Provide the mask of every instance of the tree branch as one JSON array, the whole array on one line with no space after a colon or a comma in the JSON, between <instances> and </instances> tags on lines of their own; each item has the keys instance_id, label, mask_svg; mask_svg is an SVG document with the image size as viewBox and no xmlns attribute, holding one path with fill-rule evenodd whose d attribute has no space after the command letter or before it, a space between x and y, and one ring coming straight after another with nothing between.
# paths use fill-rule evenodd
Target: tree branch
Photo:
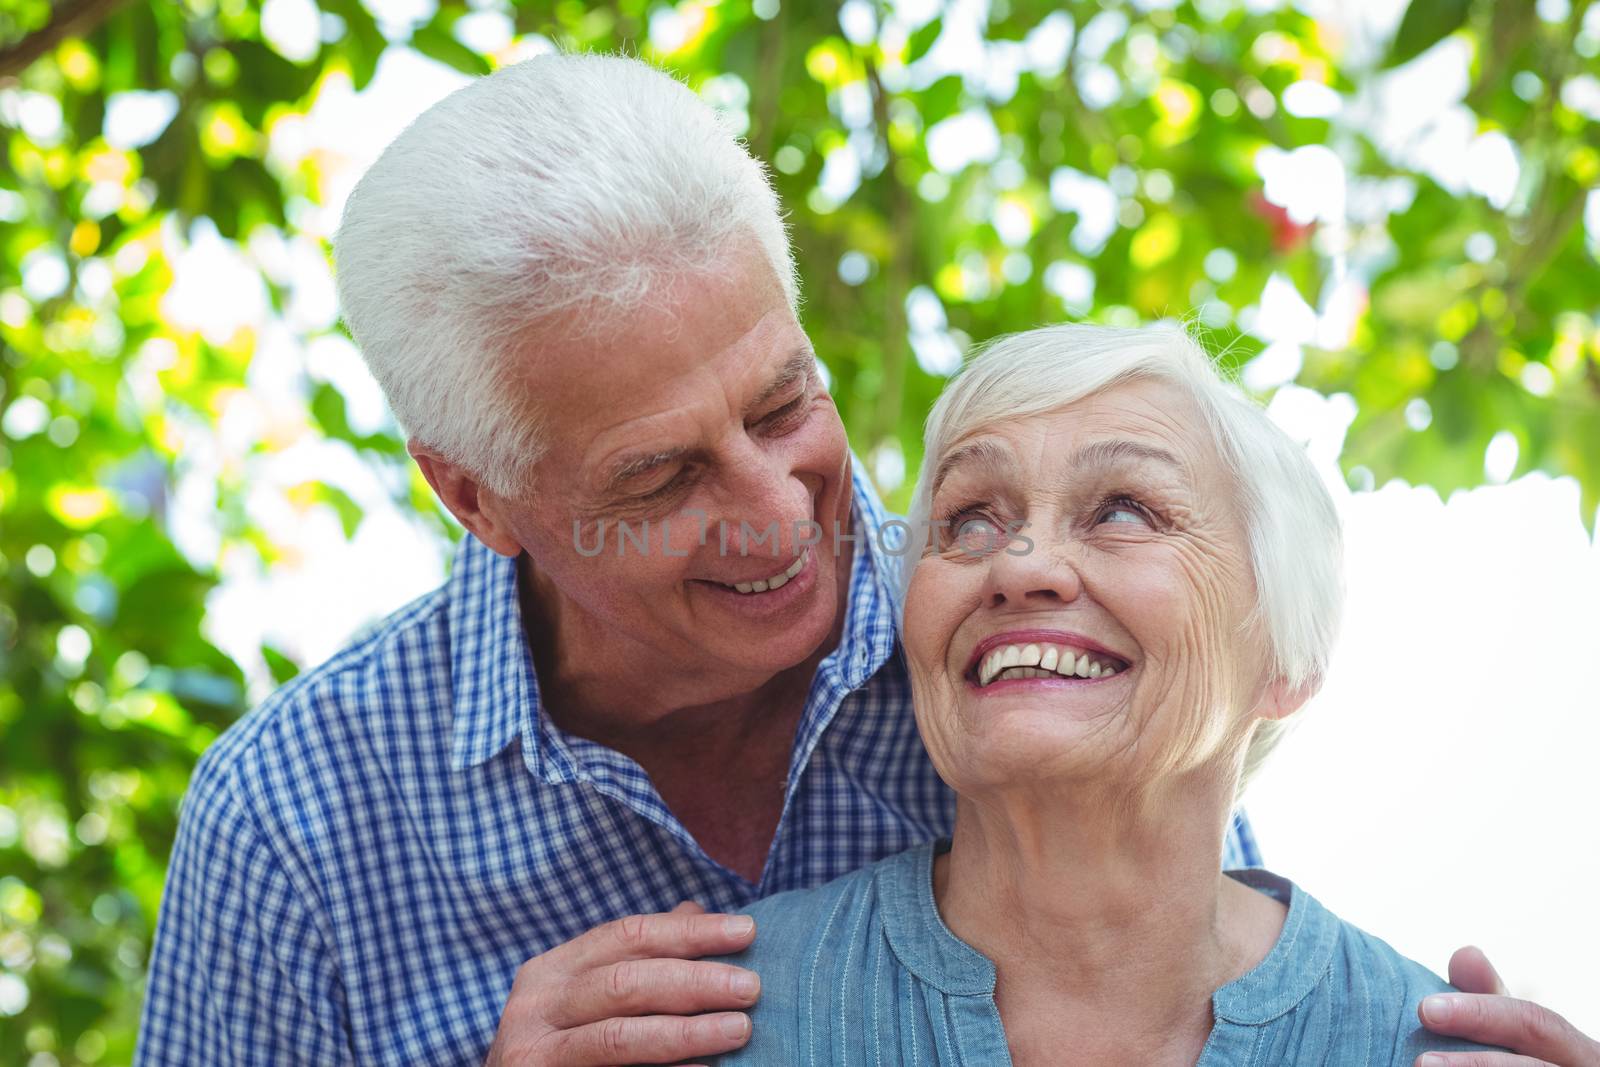
<instances>
[{"instance_id":1,"label":"tree branch","mask_svg":"<svg viewBox=\"0 0 1600 1067\"><path fill-rule=\"evenodd\" d=\"M776 149L776 134L784 72L784 23L789 9L781 6L778 14L764 25L760 32L756 75L752 87L754 129L751 144L754 154L771 166L773 153Z\"/></svg>"},{"instance_id":2,"label":"tree branch","mask_svg":"<svg viewBox=\"0 0 1600 1067\"><path fill-rule=\"evenodd\" d=\"M893 252L885 266L882 384L869 430L868 447L873 448L883 441L895 437L903 405L907 367L908 340L905 301L909 290L914 254L914 222L909 195L897 172L898 157L892 145L890 130L889 95L880 78L874 59L869 54L864 63L866 77L872 97L875 124L882 141L884 156L883 176L887 183L888 221L894 240Z\"/></svg>"},{"instance_id":3,"label":"tree branch","mask_svg":"<svg viewBox=\"0 0 1600 1067\"><path fill-rule=\"evenodd\" d=\"M0 51L0 80L17 77L37 59L68 37L85 35L100 25L124 0L65 0L53 8L51 16L44 26Z\"/></svg>"}]
</instances>

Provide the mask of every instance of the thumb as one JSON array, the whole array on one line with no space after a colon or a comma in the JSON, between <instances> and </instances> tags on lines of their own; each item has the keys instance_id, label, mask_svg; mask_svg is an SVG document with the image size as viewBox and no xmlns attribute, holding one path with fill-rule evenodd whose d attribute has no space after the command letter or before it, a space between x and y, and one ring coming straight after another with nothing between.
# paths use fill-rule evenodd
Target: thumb
<instances>
[{"instance_id":1,"label":"thumb","mask_svg":"<svg viewBox=\"0 0 1600 1067\"><path fill-rule=\"evenodd\" d=\"M1466 946L1456 951L1449 961L1448 976L1450 983L1464 992L1505 996L1509 994L1501 978L1482 950L1474 946Z\"/></svg>"},{"instance_id":2,"label":"thumb","mask_svg":"<svg viewBox=\"0 0 1600 1067\"><path fill-rule=\"evenodd\" d=\"M669 914L705 914L705 908L693 900L684 900L670 910Z\"/></svg>"}]
</instances>

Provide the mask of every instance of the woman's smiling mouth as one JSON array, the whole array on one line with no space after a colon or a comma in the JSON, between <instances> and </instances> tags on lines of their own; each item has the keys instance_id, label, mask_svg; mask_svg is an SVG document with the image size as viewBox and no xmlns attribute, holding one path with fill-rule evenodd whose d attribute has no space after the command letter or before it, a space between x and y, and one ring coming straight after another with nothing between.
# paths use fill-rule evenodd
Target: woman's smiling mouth
<instances>
[{"instance_id":1,"label":"woman's smiling mouth","mask_svg":"<svg viewBox=\"0 0 1600 1067\"><path fill-rule=\"evenodd\" d=\"M979 644L972 656L966 674L968 682L981 690L1000 682L1032 679L1086 681L1112 676L1128 669L1129 663L1093 642L1078 635L1060 631L1022 631L994 635Z\"/></svg>"}]
</instances>

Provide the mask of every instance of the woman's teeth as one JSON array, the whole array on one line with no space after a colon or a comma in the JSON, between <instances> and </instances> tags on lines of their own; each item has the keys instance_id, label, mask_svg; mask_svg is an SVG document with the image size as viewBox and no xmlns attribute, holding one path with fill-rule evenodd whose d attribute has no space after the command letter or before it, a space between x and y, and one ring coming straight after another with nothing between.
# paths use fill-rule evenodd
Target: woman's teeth
<instances>
[{"instance_id":1,"label":"woman's teeth","mask_svg":"<svg viewBox=\"0 0 1600 1067\"><path fill-rule=\"evenodd\" d=\"M785 570L764 580L729 584L722 583L742 594L760 593L780 588L801 572L809 556L808 548Z\"/></svg>"},{"instance_id":2,"label":"woman's teeth","mask_svg":"<svg viewBox=\"0 0 1600 1067\"><path fill-rule=\"evenodd\" d=\"M1000 646L989 652L979 664L978 681L981 688L995 681L1018 678L1063 677L1096 678L1117 673L1120 667L1110 660L1060 645L1031 643Z\"/></svg>"}]
</instances>

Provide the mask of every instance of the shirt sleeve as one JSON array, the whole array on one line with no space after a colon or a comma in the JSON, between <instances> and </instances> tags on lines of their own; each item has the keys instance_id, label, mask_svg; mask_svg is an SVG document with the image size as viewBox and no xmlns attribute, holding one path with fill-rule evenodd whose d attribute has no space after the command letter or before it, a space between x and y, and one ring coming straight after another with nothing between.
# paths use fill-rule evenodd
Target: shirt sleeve
<instances>
[{"instance_id":1,"label":"shirt sleeve","mask_svg":"<svg viewBox=\"0 0 1600 1067\"><path fill-rule=\"evenodd\" d=\"M199 764L183 804L156 931L135 1062L140 1067L188 1065L353 1064L340 979L305 892L298 892L286 869L241 798L232 774L212 750Z\"/></svg>"},{"instance_id":2,"label":"shirt sleeve","mask_svg":"<svg viewBox=\"0 0 1600 1067\"><path fill-rule=\"evenodd\" d=\"M1247 816L1243 809L1238 809L1234 813L1225 842L1222 868L1229 870L1263 866L1261 855Z\"/></svg>"}]
</instances>

